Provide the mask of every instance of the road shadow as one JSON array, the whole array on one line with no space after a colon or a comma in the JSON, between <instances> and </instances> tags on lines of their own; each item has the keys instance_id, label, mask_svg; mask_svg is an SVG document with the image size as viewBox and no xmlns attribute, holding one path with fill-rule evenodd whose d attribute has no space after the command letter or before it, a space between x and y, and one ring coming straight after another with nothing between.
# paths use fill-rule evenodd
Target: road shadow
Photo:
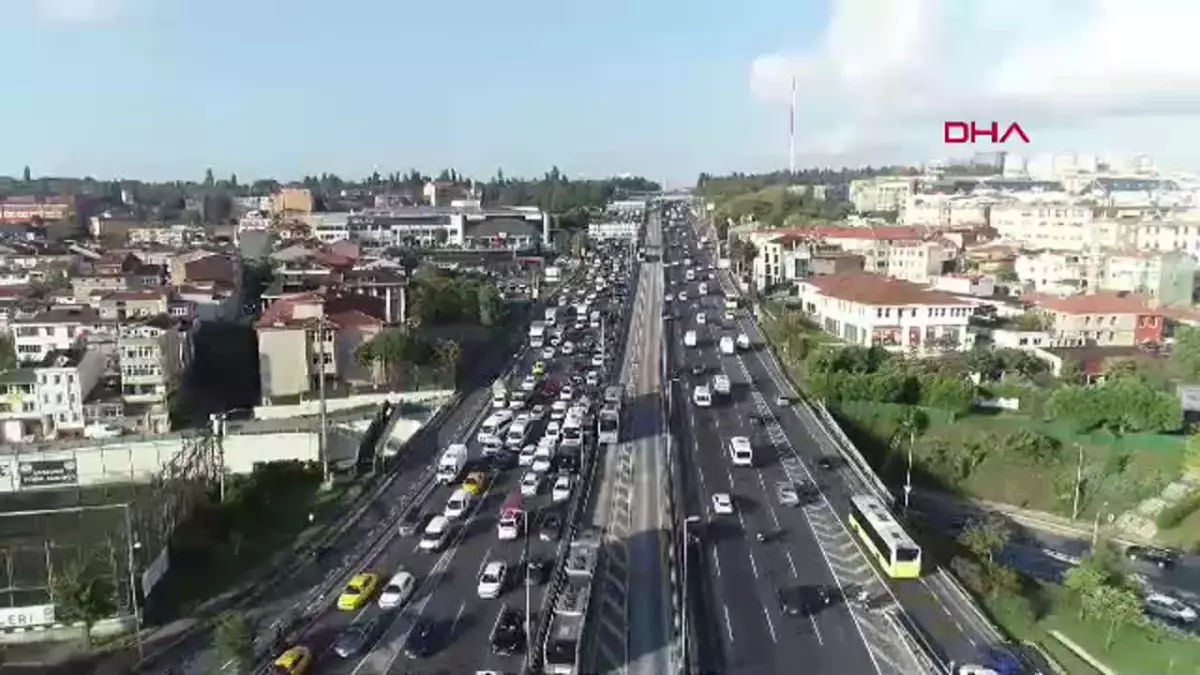
<instances>
[{"instance_id":1,"label":"road shadow","mask_svg":"<svg viewBox=\"0 0 1200 675\"><path fill-rule=\"evenodd\" d=\"M646 393L626 398L622 412L622 422L621 442L632 443L645 439L653 438L664 433L665 426L662 420L665 412L665 394L661 391Z\"/></svg>"}]
</instances>

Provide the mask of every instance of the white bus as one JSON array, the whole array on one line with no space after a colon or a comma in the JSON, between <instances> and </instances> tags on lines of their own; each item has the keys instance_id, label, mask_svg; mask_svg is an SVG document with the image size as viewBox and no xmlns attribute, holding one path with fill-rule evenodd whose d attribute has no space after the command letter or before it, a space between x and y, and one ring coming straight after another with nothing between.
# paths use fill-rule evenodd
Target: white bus
<instances>
[{"instance_id":1,"label":"white bus","mask_svg":"<svg viewBox=\"0 0 1200 675\"><path fill-rule=\"evenodd\" d=\"M754 466L754 457L753 448L748 437L736 436L730 439L730 451L731 461L734 466Z\"/></svg>"}]
</instances>

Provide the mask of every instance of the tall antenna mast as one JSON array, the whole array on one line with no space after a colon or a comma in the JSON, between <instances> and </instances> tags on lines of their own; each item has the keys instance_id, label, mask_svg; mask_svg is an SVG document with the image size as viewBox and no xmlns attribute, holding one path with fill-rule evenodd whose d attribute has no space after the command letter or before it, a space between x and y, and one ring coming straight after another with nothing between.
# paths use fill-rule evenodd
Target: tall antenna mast
<instances>
[{"instance_id":1,"label":"tall antenna mast","mask_svg":"<svg viewBox=\"0 0 1200 675\"><path fill-rule=\"evenodd\" d=\"M794 75L791 79L791 94L789 112L789 175L794 176L796 171L795 160L795 121L796 99L796 79Z\"/></svg>"}]
</instances>

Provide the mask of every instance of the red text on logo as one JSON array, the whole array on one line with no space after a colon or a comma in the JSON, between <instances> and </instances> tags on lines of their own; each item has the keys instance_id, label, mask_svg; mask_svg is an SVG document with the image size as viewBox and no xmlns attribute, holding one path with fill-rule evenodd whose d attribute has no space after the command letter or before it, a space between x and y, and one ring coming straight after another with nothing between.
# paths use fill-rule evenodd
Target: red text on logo
<instances>
[{"instance_id":1,"label":"red text on logo","mask_svg":"<svg viewBox=\"0 0 1200 675\"><path fill-rule=\"evenodd\" d=\"M1026 144L1030 143L1030 138L1017 122L1012 122L1002 129L1000 124L994 121L987 125L981 126L975 122L953 121L945 121L944 126L944 142L948 144L976 144L981 137L989 140L991 144L1005 144L1014 136Z\"/></svg>"}]
</instances>

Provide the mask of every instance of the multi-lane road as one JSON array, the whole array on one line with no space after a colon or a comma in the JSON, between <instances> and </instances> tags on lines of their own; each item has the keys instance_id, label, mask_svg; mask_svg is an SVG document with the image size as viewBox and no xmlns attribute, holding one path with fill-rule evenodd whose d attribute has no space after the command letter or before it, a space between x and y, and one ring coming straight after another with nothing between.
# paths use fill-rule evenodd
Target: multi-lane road
<instances>
[{"instance_id":1,"label":"multi-lane road","mask_svg":"<svg viewBox=\"0 0 1200 675\"><path fill-rule=\"evenodd\" d=\"M705 555L699 560L707 581L706 614L712 620L692 642L721 648L703 660L721 659L729 672L782 672L801 662L812 673L920 673L912 640L901 639L895 628L897 616L920 629L917 637L944 662L969 662L998 638L966 600L940 584L937 578L897 583L878 574L846 527L846 507L850 494L863 490L841 471L818 470L816 459L838 454L806 407L779 403L780 394L794 400L795 394L767 348L752 316L741 309L726 322L723 294L734 291L731 278L719 271L708 281L710 296L698 297L698 284L684 281L685 266L670 266L668 293L687 292L688 300L670 304L675 316L669 338L677 395L689 399L695 385L711 383L714 374L725 374L732 383L732 395L704 409L690 404L680 417L682 439L693 441L690 466L690 511L711 522L702 538ZM783 588L823 586L832 590L834 597L865 591L876 610L864 611L841 601L811 616L783 616L777 594ZM781 506L776 494L778 483L815 483L821 494L802 508ZM733 468L729 459L729 441L734 436L750 437L756 456L755 468ZM718 337L746 333L755 347L729 355L719 354ZM728 493L734 497L735 515L712 517L711 497L714 493ZM674 254L675 259L691 257L693 267L709 268L714 262L707 251ZM696 330L700 340L694 349L682 346L686 330ZM699 326L695 315L703 311L708 323ZM758 541L758 532L767 534L767 541ZM692 374L698 364L704 373Z\"/></svg>"},{"instance_id":2,"label":"multi-lane road","mask_svg":"<svg viewBox=\"0 0 1200 675\"><path fill-rule=\"evenodd\" d=\"M666 554L671 541L671 523L666 494L670 487L666 456L668 443L662 385L662 320L663 277L661 263L652 256L639 267L619 383L626 387L621 443L600 449L602 466L596 488L598 497L591 525L603 533L604 553L593 588L592 606L585 632L581 669L587 673L621 672L654 675L672 673L672 615L670 563ZM647 224L644 242L648 251L655 251L661 246L661 222L652 215Z\"/></svg>"}]
</instances>

